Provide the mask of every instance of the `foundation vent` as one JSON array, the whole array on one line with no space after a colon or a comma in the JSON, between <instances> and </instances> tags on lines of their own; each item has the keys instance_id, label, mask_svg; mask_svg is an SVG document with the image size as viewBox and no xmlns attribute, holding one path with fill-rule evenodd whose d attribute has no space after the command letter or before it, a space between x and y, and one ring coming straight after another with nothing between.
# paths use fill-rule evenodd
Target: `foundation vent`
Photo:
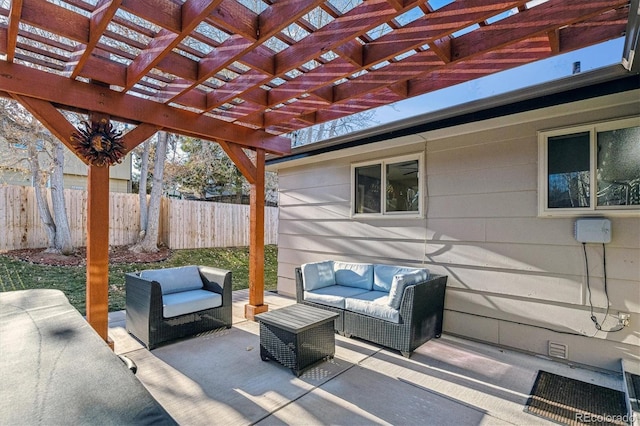
<instances>
[{"instance_id":1,"label":"foundation vent","mask_svg":"<svg viewBox=\"0 0 640 426\"><path fill-rule=\"evenodd\" d=\"M550 341L548 343L548 355L552 357L564 359L568 359L568 346L564 344Z\"/></svg>"}]
</instances>

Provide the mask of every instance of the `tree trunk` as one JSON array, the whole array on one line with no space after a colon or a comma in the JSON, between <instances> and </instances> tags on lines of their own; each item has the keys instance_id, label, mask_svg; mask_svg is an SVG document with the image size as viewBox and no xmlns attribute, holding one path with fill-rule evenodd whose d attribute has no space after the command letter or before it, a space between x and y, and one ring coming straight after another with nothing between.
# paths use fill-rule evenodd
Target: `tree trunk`
<instances>
[{"instance_id":1,"label":"tree trunk","mask_svg":"<svg viewBox=\"0 0 640 426\"><path fill-rule=\"evenodd\" d=\"M53 171L51 175L51 190L52 200L55 222L55 246L63 255L69 255L73 253L74 249L72 244L65 202L64 191L64 181L63 177L64 161L64 146L59 142L54 142L54 164Z\"/></svg>"},{"instance_id":2,"label":"tree trunk","mask_svg":"<svg viewBox=\"0 0 640 426\"><path fill-rule=\"evenodd\" d=\"M159 221L161 198L163 190L163 176L168 140L168 134L165 132L158 132L157 137L158 140L155 152L155 160L152 186L149 203L147 224L146 227L146 232L142 240L130 249L138 252L154 252L158 251L157 245L159 230Z\"/></svg>"},{"instance_id":3,"label":"tree trunk","mask_svg":"<svg viewBox=\"0 0 640 426\"><path fill-rule=\"evenodd\" d=\"M143 151L141 159L141 166L139 188L140 221L140 232L138 238L138 242L141 242L144 238L146 233L148 217L147 183L148 175L150 143L147 139L143 144Z\"/></svg>"},{"instance_id":4,"label":"tree trunk","mask_svg":"<svg viewBox=\"0 0 640 426\"><path fill-rule=\"evenodd\" d=\"M52 216L45 196L42 189L42 175L38 159L38 154L36 144L29 144L28 149L29 155L28 160L32 177L37 207L40 216L46 230L48 241L48 246L47 251L54 252L56 251L55 239L56 237L56 228L54 220Z\"/></svg>"}]
</instances>

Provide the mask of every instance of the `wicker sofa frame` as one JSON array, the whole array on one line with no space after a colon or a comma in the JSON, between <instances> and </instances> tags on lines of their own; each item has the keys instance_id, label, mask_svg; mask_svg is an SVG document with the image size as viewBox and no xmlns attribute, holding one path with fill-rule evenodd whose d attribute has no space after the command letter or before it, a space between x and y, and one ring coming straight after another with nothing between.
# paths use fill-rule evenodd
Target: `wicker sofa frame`
<instances>
[{"instance_id":1,"label":"wicker sofa frame","mask_svg":"<svg viewBox=\"0 0 640 426\"><path fill-rule=\"evenodd\" d=\"M141 278L138 273L125 273L126 289L126 330L139 340L150 350L164 343L220 328L230 328L232 324L232 272L218 268L203 266L197 266L203 283L203 289L217 293L222 295L222 306L169 318L163 316L162 288L158 282Z\"/></svg>"},{"instance_id":2,"label":"wicker sofa frame","mask_svg":"<svg viewBox=\"0 0 640 426\"><path fill-rule=\"evenodd\" d=\"M431 339L440 337L442 333L444 304L447 276L431 274L429 280L409 286L405 289L399 310L400 322L396 323L304 300L303 279L301 268L297 266L295 270L296 282L296 298L297 302L338 313L340 317L335 320L335 329L339 334L349 337L357 337L387 347L400 351L404 357L409 357L415 349Z\"/></svg>"}]
</instances>

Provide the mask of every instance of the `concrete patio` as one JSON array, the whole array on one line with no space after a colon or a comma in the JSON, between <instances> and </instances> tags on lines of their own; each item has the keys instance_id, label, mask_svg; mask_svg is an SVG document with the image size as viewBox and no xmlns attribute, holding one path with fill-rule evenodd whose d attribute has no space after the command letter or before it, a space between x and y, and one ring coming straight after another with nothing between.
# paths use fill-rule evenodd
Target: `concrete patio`
<instances>
[{"instance_id":1,"label":"concrete patio","mask_svg":"<svg viewBox=\"0 0 640 426\"><path fill-rule=\"evenodd\" d=\"M109 335L114 340L116 353L128 356L138 365L137 378L181 425L216 425L283 424L306 425L334 424L355 425L373 424L424 425L461 424L465 425L510 424L524 425L553 423L525 412L524 407L539 370L545 371L623 391L623 382L620 374L592 370L447 335L428 342L416 350L410 359L403 358L399 353L359 340L336 335L336 354L333 360L324 362L308 370L298 378L289 370L274 362L262 362L259 353L259 325L242 317L243 307L248 301L248 290L234 292L234 323L232 328L177 342L149 351L126 333L124 311L109 313ZM295 303L293 299L266 292L265 299L271 310Z\"/></svg>"}]
</instances>

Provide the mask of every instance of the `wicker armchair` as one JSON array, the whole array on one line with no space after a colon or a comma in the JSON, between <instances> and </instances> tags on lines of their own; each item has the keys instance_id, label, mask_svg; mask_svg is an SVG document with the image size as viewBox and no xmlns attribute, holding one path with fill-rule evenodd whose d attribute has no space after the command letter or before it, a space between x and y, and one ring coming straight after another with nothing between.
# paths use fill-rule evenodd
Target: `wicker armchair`
<instances>
[{"instance_id":1,"label":"wicker armchair","mask_svg":"<svg viewBox=\"0 0 640 426\"><path fill-rule=\"evenodd\" d=\"M139 273L125 273L126 287L126 330L138 339L150 350L163 343L219 328L230 328L232 324L232 272L212 267L197 266L203 283L203 290L214 292L222 295L222 305L218 307L168 318L163 317L163 298L161 285L156 281L141 278Z\"/></svg>"}]
</instances>

